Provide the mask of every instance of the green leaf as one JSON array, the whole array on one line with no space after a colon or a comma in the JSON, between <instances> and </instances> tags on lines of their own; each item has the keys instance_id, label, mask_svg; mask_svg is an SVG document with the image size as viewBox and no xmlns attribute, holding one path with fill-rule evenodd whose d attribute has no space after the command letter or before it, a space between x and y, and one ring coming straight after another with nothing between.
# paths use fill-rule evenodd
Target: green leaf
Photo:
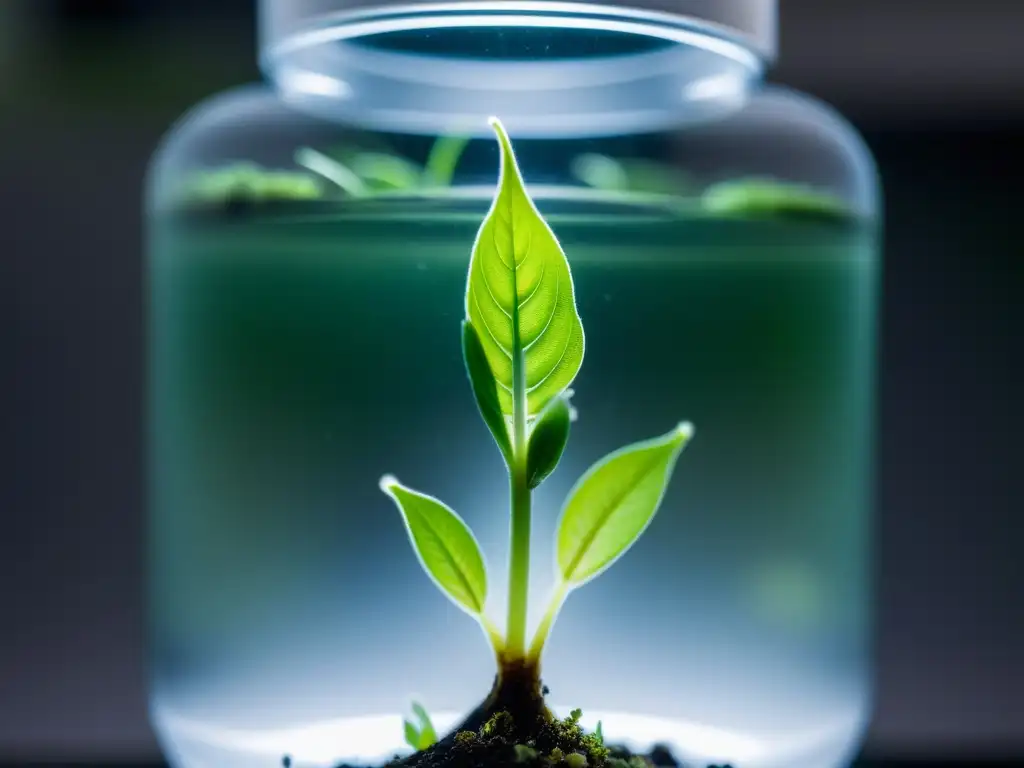
<instances>
[{"instance_id":1,"label":"green leaf","mask_svg":"<svg viewBox=\"0 0 1024 768\"><path fill-rule=\"evenodd\" d=\"M745 216L801 217L826 221L840 221L852 217L853 211L843 200L829 193L806 186L767 179L750 178L732 180L711 185L702 194L701 203L706 210L715 214Z\"/></svg>"},{"instance_id":2,"label":"green leaf","mask_svg":"<svg viewBox=\"0 0 1024 768\"><path fill-rule=\"evenodd\" d=\"M420 729L418 742L420 750L426 749L436 743L437 739L437 733L425 708L419 702L412 702L412 709L420 724Z\"/></svg>"},{"instance_id":3,"label":"green leaf","mask_svg":"<svg viewBox=\"0 0 1024 768\"><path fill-rule=\"evenodd\" d=\"M595 735L599 742L603 745L604 743L604 736L603 732L602 721L599 720L596 725L595 731Z\"/></svg>"},{"instance_id":4,"label":"green leaf","mask_svg":"<svg viewBox=\"0 0 1024 768\"><path fill-rule=\"evenodd\" d=\"M479 617L483 610L487 593L486 567L478 543L464 521L453 511L437 499L402 486L395 477L387 475L380 480L380 488L393 499L402 514L411 542L423 568L441 590L457 605L475 617Z\"/></svg>"},{"instance_id":5,"label":"green leaf","mask_svg":"<svg viewBox=\"0 0 1024 768\"><path fill-rule=\"evenodd\" d=\"M620 163L613 158L600 154L588 153L579 156L572 161L571 168L574 175L584 183L591 187L607 191L623 191L629 188L629 182L626 172Z\"/></svg>"},{"instance_id":6,"label":"green leaf","mask_svg":"<svg viewBox=\"0 0 1024 768\"><path fill-rule=\"evenodd\" d=\"M425 730L420 733L418 745L418 750L422 751L429 748L431 746L436 743L437 739L436 734L432 731L429 732Z\"/></svg>"},{"instance_id":7,"label":"green leaf","mask_svg":"<svg viewBox=\"0 0 1024 768\"><path fill-rule=\"evenodd\" d=\"M462 154L469 141L469 137L454 135L440 136L433 144L425 164L424 173L424 182L444 187L451 184L455 169Z\"/></svg>"},{"instance_id":8,"label":"green leaf","mask_svg":"<svg viewBox=\"0 0 1024 768\"><path fill-rule=\"evenodd\" d=\"M471 321L463 321L462 345L464 361L479 410L486 424L490 430L507 462L512 463L512 452L507 423L500 404L498 393L499 387L495 379L478 334Z\"/></svg>"},{"instance_id":9,"label":"green leaf","mask_svg":"<svg viewBox=\"0 0 1024 768\"><path fill-rule=\"evenodd\" d=\"M606 191L636 191L656 194L681 195L689 193L692 189L692 182L686 175L676 169L649 161L628 158L616 159L603 155L587 153L579 156L573 160L571 167L572 173L581 181L588 186Z\"/></svg>"},{"instance_id":10,"label":"green leaf","mask_svg":"<svg viewBox=\"0 0 1024 768\"><path fill-rule=\"evenodd\" d=\"M644 531L658 509L679 453L692 435L692 426L682 422L676 429L658 438L633 444L606 456L587 471L570 492L559 522L556 547L557 562L563 579L567 584L578 586L595 577L626 552Z\"/></svg>"},{"instance_id":11,"label":"green leaf","mask_svg":"<svg viewBox=\"0 0 1024 768\"><path fill-rule=\"evenodd\" d=\"M546 404L570 385L582 364L585 337L576 306L569 264L555 236L533 204L524 187L509 138L499 120L490 119L499 140L501 160L497 195L476 237L467 280L466 312L477 331L499 388L499 401L504 414L513 415L514 373L522 376L527 416L538 414Z\"/></svg>"},{"instance_id":12,"label":"green leaf","mask_svg":"<svg viewBox=\"0 0 1024 768\"><path fill-rule=\"evenodd\" d=\"M407 744L413 749L418 751L419 749L420 734L415 725L408 720L404 720L403 724L404 728L404 738Z\"/></svg>"},{"instance_id":13,"label":"green leaf","mask_svg":"<svg viewBox=\"0 0 1024 768\"><path fill-rule=\"evenodd\" d=\"M340 161L309 147L300 147L295 154L295 163L318 174L338 186L340 190L353 197L362 197L370 192L357 173Z\"/></svg>"},{"instance_id":14,"label":"green leaf","mask_svg":"<svg viewBox=\"0 0 1024 768\"><path fill-rule=\"evenodd\" d=\"M530 488L536 488L557 466L568 440L572 413L567 397L561 395L551 400L537 418L529 437L527 460L527 481Z\"/></svg>"},{"instance_id":15,"label":"green leaf","mask_svg":"<svg viewBox=\"0 0 1024 768\"><path fill-rule=\"evenodd\" d=\"M628 188L633 191L638 191L657 194L682 195L692 192L693 181L684 173L676 168L640 159L624 159L620 162L628 180Z\"/></svg>"},{"instance_id":16,"label":"green leaf","mask_svg":"<svg viewBox=\"0 0 1024 768\"><path fill-rule=\"evenodd\" d=\"M405 159L391 154L372 152L362 152L354 157L352 167L355 172L372 186L384 189L406 190L415 188L419 186L421 171L416 165Z\"/></svg>"}]
</instances>

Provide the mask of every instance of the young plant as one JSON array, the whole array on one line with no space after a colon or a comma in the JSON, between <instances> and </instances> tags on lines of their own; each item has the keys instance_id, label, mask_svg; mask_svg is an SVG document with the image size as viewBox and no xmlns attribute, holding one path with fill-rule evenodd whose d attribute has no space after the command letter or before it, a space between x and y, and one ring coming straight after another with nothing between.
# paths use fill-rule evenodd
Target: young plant
<instances>
[{"instance_id":1,"label":"young plant","mask_svg":"<svg viewBox=\"0 0 1024 768\"><path fill-rule=\"evenodd\" d=\"M403 723L406 743L414 750L421 751L428 748L437 742L437 733L425 708L419 702L413 702L411 706L415 721L406 718Z\"/></svg>"},{"instance_id":2,"label":"young plant","mask_svg":"<svg viewBox=\"0 0 1024 768\"><path fill-rule=\"evenodd\" d=\"M571 170L574 176L587 186L609 192L637 192L676 197L690 195L693 190L693 182L683 170L651 161L637 158L624 158L616 159L603 154L587 153L577 157L572 161Z\"/></svg>"},{"instance_id":3,"label":"young plant","mask_svg":"<svg viewBox=\"0 0 1024 768\"><path fill-rule=\"evenodd\" d=\"M508 610L503 634L485 614L488 591L485 559L469 527L454 511L435 498L406 487L389 474L380 483L402 514L413 548L427 574L453 603L478 621L493 646L499 665L498 679L490 700L543 700L539 694L515 695L504 689L514 685L537 689L540 656L566 595L603 572L635 543L656 514L679 454L693 432L685 421L660 437L627 446L599 460L576 482L563 506L554 547L558 576L548 607L531 641L527 643L527 621L532 492L556 468L568 440L572 415L570 389L584 358L584 336L568 262L555 236L528 197L507 132L496 118L490 119L500 147L500 170L496 196L479 230L470 258L462 330L463 358L477 406L505 461L509 479L510 535Z\"/></svg>"},{"instance_id":4,"label":"young plant","mask_svg":"<svg viewBox=\"0 0 1024 768\"><path fill-rule=\"evenodd\" d=\"M335 157L309 147L299 147L294 156L295 163L313 172L334 184L348 198L366 198L382 193L420 191L450 187L459 161L469 141L468 137L457 135L443 135L435 140L422 166L402 156L384 151L359 150L341 157Z\"/></svg>"}]
</instances>

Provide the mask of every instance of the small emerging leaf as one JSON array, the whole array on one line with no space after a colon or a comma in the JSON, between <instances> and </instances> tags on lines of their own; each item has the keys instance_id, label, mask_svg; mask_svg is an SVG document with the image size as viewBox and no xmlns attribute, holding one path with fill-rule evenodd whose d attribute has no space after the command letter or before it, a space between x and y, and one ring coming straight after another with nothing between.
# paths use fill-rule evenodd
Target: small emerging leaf
<instances>
[{"instance_id":1,"label":"small emerging leaf","mask_svg":"<svg viewBox=\"0 0 1024 768\"><path fill-rule=\"evenodd\" d=\"M437 733L425 708L419 702L412 702L412 709L420 724L420 729L418 742L419 744L418 749L423 750L433 745L437 740Z\"/></svg>"},{"instance_id":2,"label":"small emerging leaf","mask_svg":"<svg viewBox=\"0 0 1024 768\"><path fill-rule=\"evenodd\" d=\"M484 421L490 430L507 462L512 463L512 452L507 424L498 398L498 386L476 330L471 322L467 320L463 322L462 346L464 360L478 408Z\"/></svg>"},{"instance_id":3,"label":"small emerging leaf","mask_svg":"<svg viewBox=\"0 0 1024 768\"><path fill-rule=\"evenodd\" d=\"M420 734L415 725L408 720L404 720L403 724L404 728L404 738L407 744L413 749L419 751Z\"/></svg>"},{"instance_id":4,"label":"small emerging leaf","mask_svg":"<svg viewBox=\"0 0 1024 768\"><path fill-rule=\"evenodd\" d=\"M555 468L560 460L568 439L572 412L565 395L554 398L538 417L529 438L527 458L527 480L530 488L536 488Z\"/></svg>"},{"instance_id":5,"label":"small emerging leaf","mask_svg":"<svg viewBox=\"0 0 1024 768\"><path fill-rule=\"evenodd\" d=\"M689 423L683 423L671 432L658 438L633 444L610 454L589 469L570 492L559 522L556 549L557 560L561 575L567 584L578 586L598 575L629 549L650 523L659 506L680 452L693 433Z\"/></svg>"},{"instance_id":6,"label":"small emerging leaf","mask_svg":"<svg viewBox=\"0 0 1024 768\"><path fill-rule=\"evenodd\" d=\"M524 388L526 415L537 415L551 399L568 388L581 367L584 351L584 333L575 302L573 283L567 260L555 236L534 205L525 188L508 135L497 118L490 119L500 146L500 169L497 194L474 243L467 281L466 314L477 331L497 384L500 405L505 416L513 415L513 393L519 380Z\"/></svg>"},{"instance_id":7,"label":"small emerging leaf","mask_svg":"<svg viewBox=\"0 0 1024 768\"><path fill-rule=\"evenodd\" d=\"M603 745L604 743L604 736L603 732L602 721L599 720L596 725L595 731L595 735L599 742Z\"/></svg>"},{"instance_id":8,"label":"small emerging leaf","mask_svg":"<svg viewBox=\"0 0 1024 768\"><path fill-rule=\"evenodd\" d=\"M380 482L381 489L393 499L402 514L413 547L423 568L441 590L457 605L470 614L478 617L483 611L487 593L486 567L478 543L464 521L452 510L436 499L403 486L393 476L384 476Z\"/></svg>"}]
</instances>

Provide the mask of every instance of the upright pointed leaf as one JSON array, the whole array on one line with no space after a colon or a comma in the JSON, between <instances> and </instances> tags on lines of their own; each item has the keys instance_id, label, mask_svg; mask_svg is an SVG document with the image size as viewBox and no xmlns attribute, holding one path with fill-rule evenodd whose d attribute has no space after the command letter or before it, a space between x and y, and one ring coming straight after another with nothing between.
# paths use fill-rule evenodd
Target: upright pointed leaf
<instances>
[{"instance_id":1,"label":"upright pointed leaf","mask_svg":"<svg viewBox=\"0 0 1024 768\"><path fill-rule=\"evenodd\" d=\"M437 499L402 486L393 476L384 476L380 482L381 489L393 499L402 514L413 547L423 568L441 590L458 606L472 615L479 616L483 610L487 594L486 568L479 546L468 526L457 514Z\"/></svg>"},{"instance_id":2,"label":"upright pointed leaf","mask_svg":"<svg viewBox=\"0 0 1024 768\"><path fill-rule=\"evenodd\" d=\"M495 439L506 461L511 462L512 453L507 423L502 410L498 394L499 389L476 330L470 321L466 320L463 324L462 342L464 361L479 411Z\"/></svg>"},{"instance_id":3,"label":"upright pointed leaf","mask_svg":"<svg viewBox=\"0 0 1024 768\"><path fill-rule=\"evenodd\" d=\"M469 137L458 135L440 136L434 143L430 151L424 167L424 181L426 185L433 184L439 186L450 186L457 164L469 142Z\"/></svg>"},{"instance_id":4,"label":"upright pointed leaf","mask_svg":"<svg viewBox=\"0 0 1024 768\"><path fill-rule=\"evenodd\" d=\"M530 488L536 488L556 467L562 455L569 436L571 417L571 407L564 395L552 399L537 418L529 437L527 457L527 481Z\"/></svg>"},{"instance_id":5,"label":"upright pointed leaf","mask_svg":"<svg viewBox=\"0 0 1024 768\"><path fill-rule=\"evenodd\" d=\"M527 415L534 415L571 384L582 363L585 338L575 302L574 289L568 263L555 236L528 196L508 137L499 120L492 118L491 123L499 139L501 161L497 194L489 212L481 226L473 250L467 282L466 312L478 333L499 388L499 400L504 414L512 415L515 365L521 365L525 388Z\"/></svg>"},{"instance_id":6,"label":"upright pointed leaf","mask_svg":"<svg viewBox=\"0 0 1024 768\"><path fill-rule=\"evenodd\" d=\"M559 522L556 547L557 562L563 581L575 587L598 575L629 549L650 523L659 506L680 452L692 434L692 427L684 422L667 434L655 439L630 445L607 456L589 469L571 490Z\"/></svg>"},{"instance_id":7,"label":"upright pointed leaf","mask_svg":"<svg viewBox=\"0 0 1024 768\"><path fill-rule=\"evenodd\" d=\"M413 712L420 724L419 741L419 750L427 749L437 741L437 732L426 709L419 702L413 702L412 705Z\"/></svg>"}]
</instances>

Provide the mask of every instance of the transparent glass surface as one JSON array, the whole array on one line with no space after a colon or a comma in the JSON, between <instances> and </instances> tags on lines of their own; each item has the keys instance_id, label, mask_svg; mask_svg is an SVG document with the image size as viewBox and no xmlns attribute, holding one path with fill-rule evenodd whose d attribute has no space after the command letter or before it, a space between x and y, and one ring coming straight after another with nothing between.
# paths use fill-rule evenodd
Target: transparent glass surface
<instances>
[{"instance_id":1,"label":"transparent glass surface","mask_svg":"<svg viewBox=\"0 0 1024 768\"><path fill-rule=\"evenodd\" d=\"M187 116L168 137L152 168L149 217L151 710L161 744L176 766L275 766L286 753L296 765L370 764L404 751L402 720L413 698L428 707L440 729L453 726L489 693L495 661L480 627L439 593L417 562L399 514L377 483L387 473L450 504L474 530L489 564L491 616L504 625L509 539L508 478L504 463L475 406L459 347L471 247L495 191L499 154L483 113L464 113L463 132L389 130L380 120L358 124L264 86L220 95ZM507 122L529 193L557 236L570 262L587 348L571 401L578 412L562 462L534 495L529 617L535 627L556 577L553 550L558 510L577 477L606 453L689 421L696 427L650 528L613 567L569 596L543 655L542 675L557 713L581 707L585 727L601 721L606 740L642 751L664 744L680 759L750 767L843 765L857 745L869 708L871 470L878 244L873 166L854 133L826 107L785 90L747 86L710 111L658 116L650 130L575 131L511 118ZM623 86L606 86L610 114Z\"/></svg>"}]
</instances>

